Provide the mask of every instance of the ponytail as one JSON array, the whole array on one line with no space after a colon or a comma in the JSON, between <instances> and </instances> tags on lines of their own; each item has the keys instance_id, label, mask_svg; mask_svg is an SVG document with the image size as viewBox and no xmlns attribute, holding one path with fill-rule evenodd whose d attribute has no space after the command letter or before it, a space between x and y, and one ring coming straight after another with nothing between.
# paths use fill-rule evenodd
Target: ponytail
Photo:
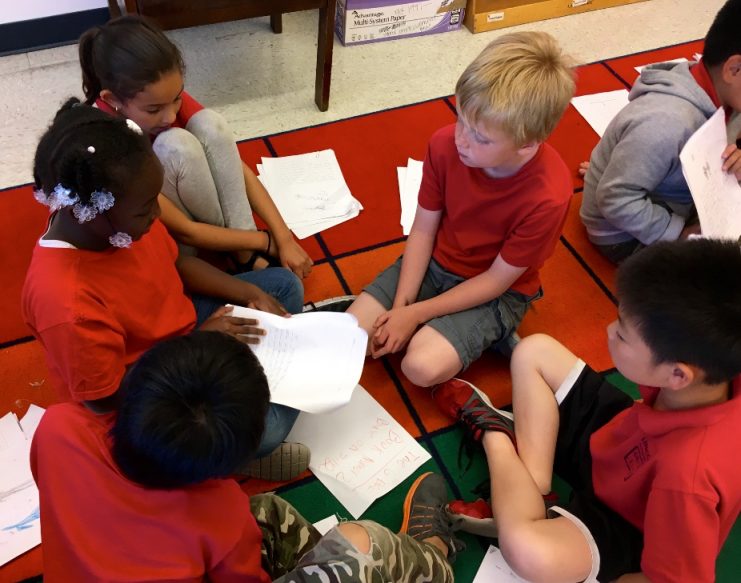
<instances>
[{"instance_id":1,"label":"ponytail","mask_svg":"<svg viewBox=\"0 0 741 583\"><path fill-rule=\"evenodd\" d=\"M83 33L79 41L79 55L82 77L82 87L85 98L85 104L92 105L95 101L103 88L95 70L93 58L93 47L96 39L101 29L99 25Z\"/></svg>"}]
</instances>

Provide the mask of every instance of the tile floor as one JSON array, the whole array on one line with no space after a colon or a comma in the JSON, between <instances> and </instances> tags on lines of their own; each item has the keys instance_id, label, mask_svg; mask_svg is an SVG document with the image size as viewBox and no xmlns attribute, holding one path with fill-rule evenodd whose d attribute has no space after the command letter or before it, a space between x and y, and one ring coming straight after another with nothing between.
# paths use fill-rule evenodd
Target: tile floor
<instances>
[{"instance_id":1,"label":"tile floor","mask_svg":"<svg viewBox=\"0 0 741 583\"><path fill-rule=\"evenodd\" d=\"M445 34L347 47L335 40L330 109L325 113L318 112L313 101L317 12L313 11L285 15L282 36L271 33L267 17L173 31L172 38L182 48L188 69L186 87L199 101L225 115L239 139L256 137L452 94L457 76L481 48L504 30L473 35L466 29ZM0 189L30 182L32 160L37 139L64 97L81 94L75 45L0 57ZM529 24L507 30L530 28L551 32L579 64L703 37L724 0L649 0L639 3Z\"/></svg>"}]
</instances>

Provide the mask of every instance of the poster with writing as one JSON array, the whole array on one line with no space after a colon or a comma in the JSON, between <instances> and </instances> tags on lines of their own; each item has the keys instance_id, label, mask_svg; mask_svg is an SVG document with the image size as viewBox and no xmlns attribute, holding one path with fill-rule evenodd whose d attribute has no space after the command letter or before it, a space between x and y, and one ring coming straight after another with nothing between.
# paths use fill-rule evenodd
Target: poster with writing
<instances>
[{"instance_id":1,"label":"poster with writing","mask_svg":"<svg viewBox=\"0 0 741 583\"><path fill-rule=\"evenodd\" d=\"M399 484L431 457L412 437L362 386L358 384L348 405L329 413L309 414L302 412L286 440L304 443L312 450L310 468L318 478L343 505L354 518L358 518L376 499L385 494Z\"/></svg>"}]
</instances>

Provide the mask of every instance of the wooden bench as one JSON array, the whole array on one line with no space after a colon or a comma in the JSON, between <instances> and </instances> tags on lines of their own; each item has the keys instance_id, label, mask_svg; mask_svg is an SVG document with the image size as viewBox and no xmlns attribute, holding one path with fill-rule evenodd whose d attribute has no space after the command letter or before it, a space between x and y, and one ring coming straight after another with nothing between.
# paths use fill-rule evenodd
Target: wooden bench
<instances>
[{"instance_id":1,"label":"wooden bench","mask_svg":"<svg viewBox=\"0 0 741 583\"><path fill-rule=\"evenodd\" d=\"M108 0L109 8L112 17L128 14L140 14L153 19L165 29L179 28L253 17L270 16L271 27L274 33L282 33L282 13L319 9L316 76L315 81L315 101L320 111L327 111L329 103L335 14L337 0L211 0L207 2L200 0Z\"/></svg>"}]
</instances>

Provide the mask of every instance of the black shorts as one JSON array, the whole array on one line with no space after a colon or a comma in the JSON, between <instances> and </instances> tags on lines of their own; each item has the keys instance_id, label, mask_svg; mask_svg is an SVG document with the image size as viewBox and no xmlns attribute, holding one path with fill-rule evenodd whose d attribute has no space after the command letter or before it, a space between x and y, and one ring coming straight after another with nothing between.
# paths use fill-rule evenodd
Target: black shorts
<instances>
[{"instance_id":1,"label":"black shorts","mask_svg":"<svg viewBox=\"0 0 741 583\"><path fill-rule=\"evenodd\" d=\"M589 445L591 435L622 411L632 406L633 399L606 380L604 376L585 366L567 394L559 405L560 423L555 452L554 472L572 486L573 492L570 501L561 507L578 518L589 531L599 553L599 571L597 576L600 581L611 581L623 574L640 571L640 561L643 545L643 537L640 531L600 501L595 495L592 480L592 460ZM558 512L557 507L550 513Z\"/></svg>"}]
</instances>

